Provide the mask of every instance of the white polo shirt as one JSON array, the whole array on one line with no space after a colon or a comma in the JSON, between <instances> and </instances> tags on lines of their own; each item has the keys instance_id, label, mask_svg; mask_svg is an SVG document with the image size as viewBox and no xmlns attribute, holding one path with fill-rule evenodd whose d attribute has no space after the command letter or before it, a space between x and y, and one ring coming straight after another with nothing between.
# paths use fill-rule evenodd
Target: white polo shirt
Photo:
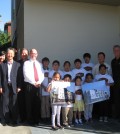
<instances>
[{"instance_id":1,"label":"white polo shirt","mask_svg":"<svg viewBox=\"0 0 120 134\"><path fill-rule=\"evenodd\" d=\"M86 69L87 73L92 73L92 71L94 66L94 64L92 63L82 63L81 67L85 69L85 67L91 67L92 69L92 70L87 71Z\"/></svg>"},{"instance_id":2,"label":"white polo shirt","mask_svg":"<svg viewBox=\"0 0 120 134\"><path fill-rule=\"evenodd\" d=\"M84 82L86 74L87 74L87 72L84 68L76 69L76 68L72 70L73 74L73 79L77 76L81 76L82 80L82 82Z\"/></svg>"},{"instance_id":3,"label":"white polo shirt","mask_svg":"<svg viewBox=\"0 0 120 134\"><path fill-rule=\"evenodd\" d=\"M63 71L63 79L66 74L72 75L71 76L73 81L73 76L74 76L72 71L67 71L69 72Z\"/></svg>"}]
</instances>

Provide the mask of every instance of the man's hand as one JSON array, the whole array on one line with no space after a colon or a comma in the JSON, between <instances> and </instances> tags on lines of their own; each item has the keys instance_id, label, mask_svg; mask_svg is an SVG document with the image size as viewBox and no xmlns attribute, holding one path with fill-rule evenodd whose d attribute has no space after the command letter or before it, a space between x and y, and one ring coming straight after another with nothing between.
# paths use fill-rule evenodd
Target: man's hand
<instances>
[{"instance_id":1,"label":"man's hand","mask_svg":"<svg viewBox=\"0 0 120 134\"><path fill-rule=\"evenodd\" d=\"M38 82L37 82L33 85L37 88L38 88L42 85Z\"/></svg>"},{"instance_id":2,"label":"man's hand","mask_svg":"<svg viewBox=\"0 0 120 134\"><path fill-rule=\"evenodd\" d=\"M0 89L0 94L4 93L3 92L3 89L1 87Z\"/></svg>"}]
</instances>

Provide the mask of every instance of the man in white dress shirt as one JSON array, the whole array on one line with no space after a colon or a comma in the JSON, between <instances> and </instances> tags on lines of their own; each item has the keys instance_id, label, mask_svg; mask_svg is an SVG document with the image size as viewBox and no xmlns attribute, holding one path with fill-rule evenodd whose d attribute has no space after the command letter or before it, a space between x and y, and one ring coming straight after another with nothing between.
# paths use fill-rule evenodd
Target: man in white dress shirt
<instances>
[{"instance_id":1,"label":"man in white dress shirt","mask_svg":"<svg viewBox=\"0 0 120 134\"><path fill-rule=\"evenodd\" d=\"M26 84L26 114L28 123L33 125L34 124L40 123L39 122L40 106L39 89L43 80L44 80L44 72L42 68L42 66L40 62L36 60L38 55L37 50L35 49L31 49L30 52L30 60L25 61L23 67L24 80Z\"/></svg>"}]
</instances>

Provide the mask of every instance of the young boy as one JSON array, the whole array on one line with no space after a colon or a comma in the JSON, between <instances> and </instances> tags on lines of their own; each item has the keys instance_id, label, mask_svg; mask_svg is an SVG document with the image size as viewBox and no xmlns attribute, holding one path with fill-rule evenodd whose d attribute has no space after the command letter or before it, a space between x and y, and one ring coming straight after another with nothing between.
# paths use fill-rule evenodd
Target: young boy
<instances>
[{"instance_id":1,"label":"young boy","mask_svg":"<svg viewBox=\"0 0 120 134\"><path fill-rule=\"evenodd\" d=\"M86 122L90 122L88 121L92 122L92 114L93 108L93 104L88 104L86 105L85 103L85 108L84 115ZM93 81L93 75L90 73L89 72L86 76L84 85L85 84L88 83L92 83Z\"/></svg>"},{"instance_id":2,"label":"young boy","mask_svg":"<svg viewBox=\"0 0 120 134\"><path fill-rule=\"evenodd\" d=\"M99 74L95 76L95 80L97 81L104 80L106 81L106 84L110 90L110 86L113 85L114 82L112 77L108 74L107 73L107 69L106 65L102 64L99 66ZM103 122L108 122L108 118L109 106L109 102L110 101L106 100L99 103L99 105L100 111L99 109L100 115L100 119L99 120L100 122L105 121Z\"/></svg>"},{"instance_id":3,"label":"young boy","mask_svg":"<svg viewBox=\"0 0 120 134\"><path fill-rule=\"evenodd\" d=\"M82 63L80 59L75 59L74 63L75 67L76 68L72 70L73 74L73 78L74 80L76 76L80 76L82 78L82 82L84 82L86 74L87 74L86 70L83 68L81 68L81 65Z\"/></svg>"},{"instance_id":4,"label":"young boy","mask_svg":"<svg viewBox=\"0 0 120 134\"><path fill-rule=\"evenodd\" d=\"M49 73L48 77L49 79L49 84L51 82L53 75L55 72L59 72L61 76L61 80L63 77L63 73L60 69L59 71L60 63L58 60L54 60L52 64L52 69Z\"/></svg>"},{"instance_id":5,"label":"young boy","mask_svg":"<svg viewBox=\"0 0 120 134\"><path fill-rule=\"evenodd\" d=\"M63 65L64 69L63 73L63 77L67 74L71 75L71 79L73 80L73 72L71 70L71 63L69 61L65 61Z\"/></svg>"},{"instance_id":6,"label":"young boy","mask_svg":"<svg viewBox=\"0 0 120 134\"><path fill-rule=\"evenodd\" d=\"M106 66L106 73L110 75L111 75L111 69L110 65L105 62L105 53L101 52L99 52L98 55L98 63L94 66L92 71L93 75L94 76L98 74L99 74L99 67L102 63L103 64Z\"/></svg>"},{"instance_id":7,"label":"young boy","mask_svg":"<svg viewBox=\"0 0 120 134\"><path fill-rule=\"evenodd\" d=\"M84 63L82 63L81 67L85 69L87 72L88 73L92 73L92 70L94 66L94 64L90 62L91 59L91 55L88 53L86 53L83 55Z\"/></svg>"},{"instance_id":8,"label":"young boy","mask_svg":"<svg viewBox=\"0 0 120 134\"><path fill-rule=\"evenodd\" d=\"M67 104L63 105L62 106L62 116L63 126L66 127L70 127L72 125L73 113L73 103L67 102ZM71 82L72 78L71 75L67 74L63 76L65 77L62 79L66 82Z\"/></svg>"},{"instance_id":9,"label":"young boy","mask_svg":"<svg viewBox=\"0 0 120 134\"><path fill-rule=\"evenodd\" d=\"M46 89L48 85L48 78L49 72L50 70L48 66L49 66L49 62L50 62L48 58L46 57L45 56L42 60L42 62L44 73L44 81L42 82L41 89L41 118L45 120L43 121L48 121L48 120L50 117L50 96L49 92L46 91Z\"/></svg>"}]
</instances>

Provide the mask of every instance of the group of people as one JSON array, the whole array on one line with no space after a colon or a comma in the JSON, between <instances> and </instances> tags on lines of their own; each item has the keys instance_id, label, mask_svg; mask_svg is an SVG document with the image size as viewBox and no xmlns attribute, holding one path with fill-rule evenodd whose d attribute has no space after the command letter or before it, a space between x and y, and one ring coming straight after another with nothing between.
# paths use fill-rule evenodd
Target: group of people
<instances>
[{"instance_id":1,"label":"group of people","mask_svg":"<svg viewBox=\"0 0 120 134\"><path fill-rule=\"evenodd\" d=\"M69 61L65 61L63 65L63 72L60 68L60 63L57 59L52 62L52 69L49 68L50 61L49 58L45 57L42 59L41 64L37 59L38 53L36 49L31 49L29 53L28 50L24 48L21 51L21 59L17 61L14 60L15 52L13 48L8 48L6 52L1 51L0 54L0 113L1 123L4 125L11 123L15 126L18 122L18 118L20 122L26 122L31 125L34 124L38 124L40 120L47 121L51 119L52 125L52 129L57 130L58 128L69 127L74 123L77 124L83 124L82 120L84 115L85 122L92 122L92 118L93 104L86 105L84 102L84 96L82 90L82 85L86 83L91 83L95 81L105 80L106 84L109 88L112 86L112 90L111 94L113 99L112 101L114 105L115 113L117 119L120 119L120 108L119 104L120 100L120 45L114 45L113 50L115 57L111 62L111 66L105 62L105 55L102 51L98 53L98 62L95 66L91 61L91 56L89 53L85 53L83 56L84 63L79 58L74 60L74 67L75 68L71 69L71 64ZM75 82L75 99L74 103L68 102L64 105L56 104L51 104L50 100L51 82L56 81ZM99 102L99 121L108 122L109 110L109 100ZM56 126L55 119L57 115L57 124ZM60 118L62 112L62 120Z\"/></svg>"}]
</instances>

